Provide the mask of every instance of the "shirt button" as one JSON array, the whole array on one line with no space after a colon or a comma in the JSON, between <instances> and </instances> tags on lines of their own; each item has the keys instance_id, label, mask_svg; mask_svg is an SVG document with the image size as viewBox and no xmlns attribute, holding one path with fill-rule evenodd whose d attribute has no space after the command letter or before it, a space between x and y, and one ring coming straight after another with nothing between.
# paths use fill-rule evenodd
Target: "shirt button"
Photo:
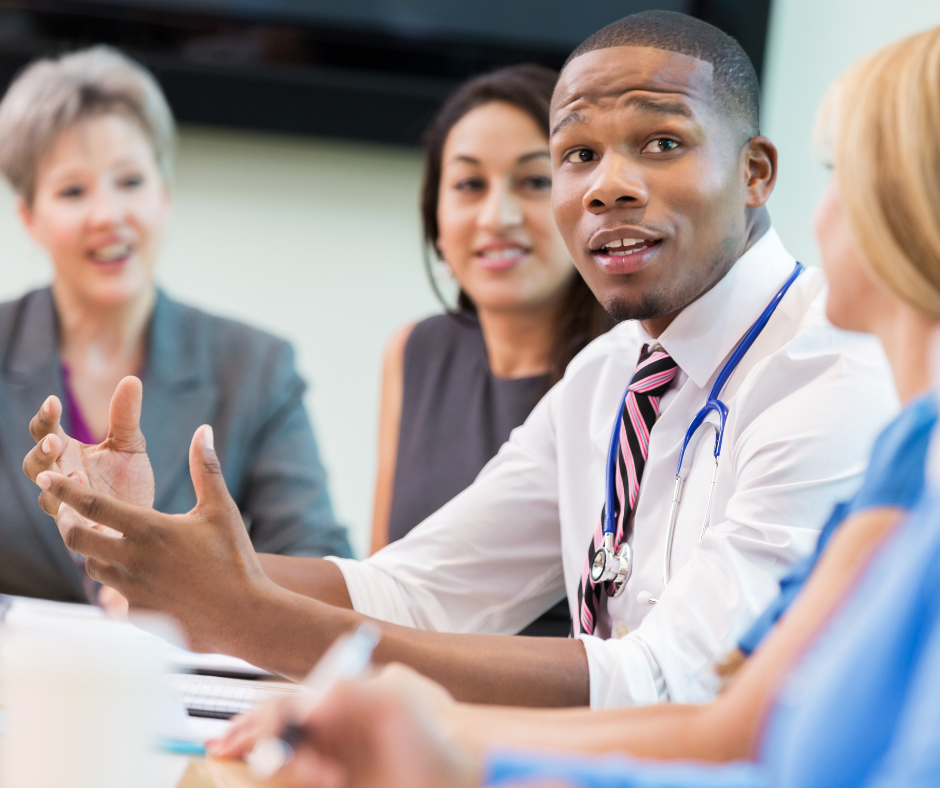
<instances>
[{"instance_id":1,"label":"shirt button","mask_svg":"<svg viewBox=\"0 0 940 788\"><path fill-rule=\"evenodd\" d=\"M625 637L629 632L628 627L622 623L621 623L616 626L614 633L616 638L621 639Z\"/></svg>"}]
</instances>

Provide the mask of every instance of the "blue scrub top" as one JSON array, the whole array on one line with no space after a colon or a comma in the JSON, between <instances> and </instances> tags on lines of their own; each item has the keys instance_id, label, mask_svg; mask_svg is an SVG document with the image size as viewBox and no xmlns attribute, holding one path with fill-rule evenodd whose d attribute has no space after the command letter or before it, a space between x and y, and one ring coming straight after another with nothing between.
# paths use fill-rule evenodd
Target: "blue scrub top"
<instances>
[{"instance_id":1,"label":"blue scrub top","mask_svg":"<svg viewBox=\"0 0 940 788\"><path fill-rule=\"evenodd\" d=\"M872 561L851 597L826 629L782 689L765 730L761 758L776 787L940 786L940 492L933 490Z\"/></svg>"},{"instance_id":2,"label":"blue scrub top","mask_svg":"<svg viewBox=\"0 0 940 788\"><path fill-rule=\"evenodd\" d=\"M753 652L796 597L815 566L832 535L841 524L852 515L871 508L888 507L910 510L916 505L924 488L924 470L931 434L938 419L938 407L934 396L926 395L912 401L882 432L876 440L860 489L853 498L836 506L820 534L815 552L793 564L780 583L780 594L776 598L739 641L739 649L748 656Z\"/></svg>"},{"instance_id":3,"label":"blue scrub top","mask_svg":"<svg viewBox=\"0 0 940 788\"><path fill-rule=\"evenodd\" d=\"M494 752L486 763L486 785L508 785L521 780L544 779L589 788L831 788L916 788L940 785L940 490L930 490L872 560L854 591L784 685L765 727L758 764L740 763L718 766L701 764L645 762L623 757L601 758ZM925 449L915 475L923 487ZM877 464L893 475L892 465L878 460ZM928 405L921 415L932 410L936 422L936 406ZM894 461L905 456L903 446Z\"/></svg>"}]
</instances>

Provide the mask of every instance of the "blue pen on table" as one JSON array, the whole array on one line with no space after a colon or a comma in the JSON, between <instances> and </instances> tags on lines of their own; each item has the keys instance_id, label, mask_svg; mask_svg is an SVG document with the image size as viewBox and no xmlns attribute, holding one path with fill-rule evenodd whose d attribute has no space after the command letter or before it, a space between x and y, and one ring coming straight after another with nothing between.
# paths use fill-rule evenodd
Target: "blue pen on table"
<instances>
[{"instance_id":1,"label":"blue pen on table","mask_svg":"<svg viewBox=\"0 0 940 788\"><path fill-rule=\"evenodd\" d=\"M157 741L157 749L166 754L186 755L191 756L206 756L206 746L190 741L164 738Z\"/></svg>"},{"instance_id":2,"label":"blue pen on table","mask_svg":"<svg viewBox=\"0 0 940 788\"><path fill-rule=\"evenodd\" d=\"M301 684L308 690L304 698L304 705L311 709L324 699L339 682L357 677L366 671L371 663L371 657L382 635L378 628L370 624L362 624L353 632L338 638L324 654ZM294 754L294 745L302 738L304 731L302 719L287 719L278 736L264 738L258 741L246 759L252 776L261 781L270 779L291 760Z\"/></svg>"}]
</instances>

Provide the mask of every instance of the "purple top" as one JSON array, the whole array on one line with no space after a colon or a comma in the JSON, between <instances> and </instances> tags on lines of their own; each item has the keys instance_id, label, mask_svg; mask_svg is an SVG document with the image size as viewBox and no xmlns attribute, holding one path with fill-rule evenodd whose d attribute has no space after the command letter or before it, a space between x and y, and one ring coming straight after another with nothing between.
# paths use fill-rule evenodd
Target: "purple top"
<instances>
[{"instance_id":1,"label":"purple top","mask_svg":"<svg viewBox=\"0 0 940 788\"><path fill-rule=\"evenodd\" d=\"M62 373L64 398L63 407L65 420L70 426L69 432L70 436L81 443L96 445L102 441L95 437L87 423L71 388L71 371L67 364L61 362L60 367Z\"/></svg>"},{"instance_id":2,"label":"purple top","mask_svg":"<svg viewBox=\"0 0 940 788\"><path fill-rule=\"evenodd\" d=\"M63 382L63 393L64 397L63 408L65 420L69 427L70 437L84 444L96 445L101 442L92 433L82 413L71 387L71 371L68 365L64 363L60 363ZM83 588L91 604L98 604L98 594L102 584L91 579L87 574L85 567L85 560L83 556L70 550L70 555L81 572Z\"/></svg>"}]
</instances>

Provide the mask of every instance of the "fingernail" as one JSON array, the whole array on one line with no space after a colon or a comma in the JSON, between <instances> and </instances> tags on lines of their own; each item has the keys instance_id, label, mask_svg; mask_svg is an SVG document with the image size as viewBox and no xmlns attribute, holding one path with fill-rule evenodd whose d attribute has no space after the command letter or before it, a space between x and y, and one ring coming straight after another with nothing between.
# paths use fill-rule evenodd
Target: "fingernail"
<instances>
[{"instance_id":1,"label":"fingernail","mask_svg":"<svg viewBox=\"0 0 940 788\"><path fill-rule=\"evenodd\" d=\"M51 480L48 474L44 473L40 473L37 478L37 483L41 488L45 490L49 488L51 484Z\"/></svg>"},{"instance_id":2,"label":"fingernail","mask_svg":"<svg viewBox=\"0 0 940 788\"><path fill-rule=\"evenodd\" d=\"M48 436L43 439L40 445L41 449L44 454L51 454L51 438L52 437Z\"/></svg>"},{"instance_id":3,"label":"fingernail","mask_svg":"<svg viewBox=\"0 0 940 788\"><path fill-rule=\"evenodd\" d=\"M51 394L44 402L42 406L42 410L47 413L49 413L51 409L51 402L52 396L51 398Z\"/></svg>"},{"instance_id":4,"label":"fingernail","mask_svg":"<svg viewBox=\"0 0 940 788\"><path fill-rule=\"evenodd\" d=\"M207 426L203 432L203 438L204 448L210 451L214 451L214 438L213 431L211 426Z\"/></svg>"}]
</instances>

